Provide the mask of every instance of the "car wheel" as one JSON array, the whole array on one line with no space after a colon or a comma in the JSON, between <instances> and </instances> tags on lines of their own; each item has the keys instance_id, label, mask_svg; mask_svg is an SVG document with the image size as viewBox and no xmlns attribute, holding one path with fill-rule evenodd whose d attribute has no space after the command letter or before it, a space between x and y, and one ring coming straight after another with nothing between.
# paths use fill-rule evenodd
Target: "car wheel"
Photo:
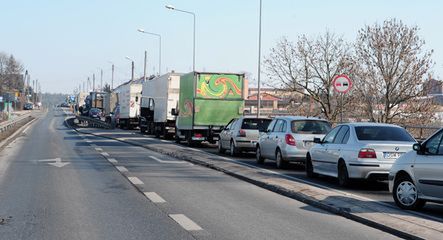
<instances>
[{"instance_id":1,"label":"car wheel","mask_svg":"<svg viewBox=\"0 0 443 240\"><path fill-rule=\"evenodd\" d=\"M418 191L415 185L411 179L407 176L400 176L395 180L394 184L393 197L395 202L400 208L410 210L417 210L421 208L425 205L425 201L418 198Z\"/></svg>"},{"instance_id":2,"label":"car wheel","mask_svg":"<svg viewBox=\"0 0 443 240\"><path fill-rule=\"evenodd\" d=\"M265 159L262 157L261 150L259 146L257 146L256 149L256 162L259 164L263 164Z\"/></svg>"},{"instance_id":3,"label":"car wheel","mask_svg":"<svg viewBox=\"0 0 443 240\"><path fill-rule=\"evenodd\" d=\"M222 148L221 138L220 140L219 138L218 143L218 152L221 153L225 153L225 149Z\"/></svg>"},{"instance_id":4,"label":"car wheel","mask_svg":"<svg viewBox=\"0 0 443 240\"><path fill-rule=\"evenodd\" d=\"M348 186L349 186L350 182L350 180L348 172L346 165L343 161L341 161L339 162L338 171L338 181L339 185L343 187Z\"/></svg>"},{"instance_id":5,"label":"car wheel","mask_svg":"<svg viewBox=\"0 0 443 240\"><path fill-rule=\"evenodd\" d=\"M145 134L146 130L146 128L142 127L140 127L140 130L141 134Z\"/></svg>"},{"instance_id":6,"label":"car wheel","mask_svg":"<svg viewBox=\"0 0 443 240\"><path fill-rule=\"evenodd\" d=\"M284 160L282 155L280 149L277 149L276 154L276 162L277 168L282 169L283 169L287 168L288 162Z\"/></svg>"},{"instance_id":7,"label":"car wheel","mask_svg":"<svg viewBox=\"0 0 443 240\"><path fill-rule=\"evenodd\" d=\"M318 176L319 175L315 173L314 174L312 161L310 155L307 155L305 167L306 172L306 176L310 178L313 178Z\"/></svg>"},{"instance_id":8,"label":"car wheel","mask_svg":"<svg viewBox=\"0 0 443 240\"><path fill-rule=\"evenodd\" d=\"M231 140L230 145L230 155L233 156L237 156L239 152L235 146L234 141Z\"/></svg>"}]
</instances>

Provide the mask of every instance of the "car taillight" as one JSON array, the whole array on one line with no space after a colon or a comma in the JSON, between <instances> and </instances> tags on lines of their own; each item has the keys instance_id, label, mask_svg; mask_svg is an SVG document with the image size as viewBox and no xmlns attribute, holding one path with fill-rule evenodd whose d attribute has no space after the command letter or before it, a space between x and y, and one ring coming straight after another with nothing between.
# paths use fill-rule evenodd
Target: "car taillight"
<instances>
[{"instance_id":1,"label":"car taillight","mask_svg":"<svg viewBox=\"0 0 443 240\"><path fill-rule=\"evenodd\" d=\"M238 136L241 137L246 137L246 131L242 129L240 129L238 133Z\"/></svg>"},{"instance_id":2,"label":"car taillight","mask_svg":"<svg viewBox=\"0 0 443 240\"><path fill-rule=\"evenodd\" d=\"M200 133L194 133L194 137L197 138L201 138L204 136Z\"/></svg>"},{"instance_id":3,"label":"car taillight","mask_svg":"<svg viewBox=\"0 0 443 240\"><path fill-rule=\"evenodd\" d=\"M286 134L285 137L286 144L293 146L296 146L296 142L294 138L291 134Z\"/></svg>"},{"instance_id":4,"label":"car taillight","mask_svg":"<svg viewBox=\"0 0 443 240\"><path fill-rule=\"evenodd\" d=\"M376 153L374 149L366 148L364 148L359 151L358 158L377 158Z\"/></svg>"}]
</instances>

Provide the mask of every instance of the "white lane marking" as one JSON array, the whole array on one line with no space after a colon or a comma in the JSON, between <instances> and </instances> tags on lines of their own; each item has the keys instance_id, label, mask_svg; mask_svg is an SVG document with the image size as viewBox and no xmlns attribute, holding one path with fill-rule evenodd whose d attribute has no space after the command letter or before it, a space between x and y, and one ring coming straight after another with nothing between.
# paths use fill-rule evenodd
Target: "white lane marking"
<instances>
[{"instance_id":1,"label":"white lane marking","mask_svg":"<svg viewBox=\"0 0 443 240\"><path fill-rule=\"evenodd\" d=\"M175 221L182 227L186 230L189 231L198 231L203 230L202 228L186 216L183 214L169 214L170 217Z\"/></svg>"},{"instance_id":2,"label":"white lane marking","mask_svg":"<svg viewBox=\"0 0 443 240\"><path fill-rule=\"evenodd\" d=\"M144 192L144 194L151 202L156 203L165 203L166 201L156 193L154 192Z\"/></svg>"},{"instance_id":3,"label":"white lane marking","mask_svg":"<svg viewBox=\"0 0 443 240\"><path fill-rule=\"evenodd\" d=\"M144 184L139 178L135 177L128 177L128 180L132 182L134 185L142 185Z\"/></svg>"},{"instance_id":4,"label":"white lane marking","mask_svg":"<svg viewBox=\"0 0 443 240\"><path fill-rule=\"evenodd\" d=\"M98 147L96 147L95 150L98 151L103 151L103 149Z\"/></svg>"},{"instance_id":5,"label":"white lane marking","mask_svg":"<svg viewBox=\"0 0 443 240\"><path fill-rule=\"evenodd\" d=\"M101 155L107 157L111 156L106 152L101 152Z\"/></svg>"},{"instance_id":6,"label":"white lane marking","mask_svg":"<svg viewBox=\"0 0 443 240\"><path fill-rule=\"evenodd\" d=\"M108 158L108 161L114 164L117 164L118 162L116 159L112 158Z\"/></svg>"},{"instance_id":7,"label":"white lane marking","mask_svg":"<svg viewBox=\"0 0 443 240\"><path fill-rule=\"evenodd\" d=\"M160 140L161 142L170 143L170 141L164 140Z\"/></svg>"},{"instance_id":8,"label":"white lane marking","mask_svg":"<svg viewBox=\"0 0 443 240\"><path fill-rule=\"evenodd\" d=\"M128 169L122 166L116 166L116 167L118 171L123 173L124 172L128 172Z\"/></svg>"},{"instance_id":9,"label":"white lane marking","mask_svg":"<svg viewBox=\"0 0 443 240\"><path fill-rule=\"evenodd\" d=\"M185 164L189 164L188 162L182 161L170 161L162 160L154 156L149 156L149 157L158 162L163 163L176 163Z\"/></svg>"},{"instance_id":10,"label":"white lane marking","mask_svg":"<svg viewBox=\"0 0 443 240\"><path fill-rule=\"evenodd\" d=\"M86 140L87 143L92 143L92 141L90 140Z\"/></svg>"},{"instance_id":11,"label":"white lane marking","mask_svg":"<svg viewBox=\"0 0 443 240\"><path fill-rule=\"evenodd\" d=\"M27 134L27 131L30 127L30 125L26 127L23 131L23 133Z\"/></svg>"},{"instance_id":12,"label":"white lane marking","mask_svg":"<svg viewBox=\"0 0 443 240\"><path fill-rule=\"evenodd\" d=\"M94 147L98 147L97 146L96 144L90 144L90 146Z\"/></svg>"}]
</instances>

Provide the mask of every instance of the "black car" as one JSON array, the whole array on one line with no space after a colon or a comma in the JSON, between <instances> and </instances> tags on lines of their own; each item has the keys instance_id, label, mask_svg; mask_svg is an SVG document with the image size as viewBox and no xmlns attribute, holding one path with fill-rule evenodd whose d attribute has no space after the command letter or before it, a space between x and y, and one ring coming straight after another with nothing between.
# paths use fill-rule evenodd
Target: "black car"
<instances>
[{"instance_id":1,"label":"black car","mask_svg":"<svg viewBox=\"0 0 443 240\"><path fill-rule=\"evenodd\" d=\"M100 119L102 114L102 111L100 109L96 108L91 108L89 111L89 112L88 116L92 118L96 118Z\"/></svg>"}]
</instances>

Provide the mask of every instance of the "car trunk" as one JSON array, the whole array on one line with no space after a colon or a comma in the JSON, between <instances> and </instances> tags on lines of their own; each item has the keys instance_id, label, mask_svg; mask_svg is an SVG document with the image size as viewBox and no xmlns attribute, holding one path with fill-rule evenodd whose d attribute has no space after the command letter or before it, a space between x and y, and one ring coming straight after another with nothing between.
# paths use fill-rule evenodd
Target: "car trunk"
<instances>
[{"instance_id":1,"label":"car trunk","mask_svg":"<svg viewBox=\"0 0 443 240\"><path fill-rule=\"evenodd\" d=\"M387 142L383 141L373 142L369 142L361 141L362 143L366 143L363 148L375 149L377 160L382 161L394 162L397 158L404 154L412 149L413 142L395 142L391 141Z\"/></svg>"}]
</instances>

